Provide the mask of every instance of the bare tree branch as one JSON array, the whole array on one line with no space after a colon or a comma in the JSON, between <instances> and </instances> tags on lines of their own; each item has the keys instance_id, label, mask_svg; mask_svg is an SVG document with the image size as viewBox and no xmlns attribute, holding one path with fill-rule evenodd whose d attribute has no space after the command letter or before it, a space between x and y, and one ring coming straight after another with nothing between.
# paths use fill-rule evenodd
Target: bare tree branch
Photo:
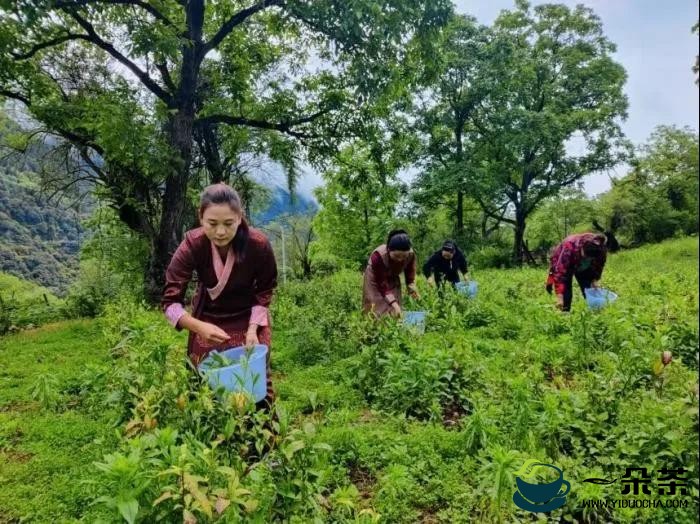
<instances>
[{"instance_id":1,"label":"bare tree branch","mask_svg":"<svg viewBox=\"0 0 700 524\"><path fill-rule=\"evenodd\" d=\"M168 69L166 63L163 62L154 64L160 73L164 83L169 90L173 93L177 91L177 87L173 81Z\"/></svg>"},{"instance_id":2,"label":"bare tree branch","mask_svg":"<svg viewBox=\"0 0 700 524\"><path fill-rule=\"evenodd\" d=\"M38 52L44 49L56 46L71 40L83 40L90 41L89 35L85 35L68 33L68 34L35 45L28 51L24 53L20 53L10 52L15 60L26 60L33 57Z\"/></svg>"},{"instance_id":3,"label":"bare tree branch","mask_svg":"<svg viewBox=\"0 0 700 524\"><path fill-rule=\"evenodd\" d=\"M53 198L59 193L63 194L67 189L81 181L85 180L86 181L90 181L95 182L91 177L77 177L66 184L62 186L55 189L47 198L47 202L50 203Z\"/></svg>"},{"instance_id":4,"label":"bare tree branch","mask_svg":"<svg viewBox=\"0 0 700 524\"><path fill-rule=\"evenodd\" d=\"M491 209L489 207L480 197L476 196L475 195L475 199L479 204L485 214L492 218L514 225L516 225L516 221L512 219L504 217L507 207L507 202L504 206L504 209L501 215L498 215L498 212Z\"/></svg>"}]
</instances>

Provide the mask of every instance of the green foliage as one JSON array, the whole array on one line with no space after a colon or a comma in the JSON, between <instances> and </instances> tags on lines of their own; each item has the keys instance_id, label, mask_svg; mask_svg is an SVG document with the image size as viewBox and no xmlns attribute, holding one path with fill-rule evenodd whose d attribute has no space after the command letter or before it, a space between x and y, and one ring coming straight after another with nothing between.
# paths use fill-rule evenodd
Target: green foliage
<instances>
[{"instance_id":1,"label":"green foliage","mask_svg":"<svg viewBox=\"0 0 700 524\"><path fill-rule=\"evenodd\" d=\"M581 6L571 9L558 3L532 7L526 2L519 2L513 10L502 12L491 28L480 28L469 18L455 18L438 47L440 57L433 97L423 103L427 108L425 155L427 167L420 180L423 191L434 202L447 203L459 215L468 194L478 202L486 218L514 226L514 259L521 261L527 220L544 199L555 195L587 174L614 166L625 156L626 145L620 127L620 120L626 117L627 99L623 92L625 71L611 56L615 46L604 36L600 19L589 9ZM567 143L574 140L580 144L581 154L568 154ZM457 216L457 224L460 229L464 216Z\"/></svg>"},{"instance_id":2,"label":"green foliage","mask_svg":"<svg viewBox=\"0 0 700 524\"><path fill-rule=\"evenodd\" d=\"M473 267L482 268L505 268L513 266L512 247L501 244L502 245L486 245L471 252L468 260Z\"/></svg>"},{"instance_id":3,"label":"green foliage","mask_svg":"<svg viewBox=\"0 0 700 524\"><path fill-rule=\"evenodd\" d=\"M49 290L30 282L25 281L12 275L0 273L0 335L23 328L39 325L64 318L66 314L64 302L52 294Z\"/></svg>"},{"instance_id":4,"label":"green foliage","mask_svg":"<svg viewBox=\"0 0 700 524\"><path fill-rule=\"evenodd\" d=\"M34 520L38 522L61 522L83 520L93 522L104 521L106 514L91 503L94 498L81 482L96 475L91 463L116 444L111 425L112 414L105 412L101 403L99 410L93 410L81 391L84 380L109 363L101 343L99 331L94 324L79 320L0 337L0 360L4 363L0 383L0 486L0 514L7 520ZM51 401L42 406L41 395L32 400L32 390L39 387L44 399Z\"/></svg>"},{"instance_id":5,"label":"green foliage","mask_svg":"<svg viewBox=\"0 0 700 524\"><path fill-rule=\"evenodd\" d=\"M591 199L580 189L564 189L557 195L544 201L540 207L531 216L526 233L529 249L534 250L539 249L546 252L557 244L564 238L573 233L591 230L592 220L600 220L600 217L596 217L597 203Z\"/></svg>"},{"instance_id":6,"label":"green foliage","mask_svg":"<svg viewBox=\"0 0 700 524\"><path fill-rule=\"evenodd\" d=\"M682 129L670 126L659 126L651 136L647 143L643 145L630 173L619 181L615 181L611 190L602 197L600 205L609 223L617 227L624 242L632 245L647 242L656 242L675 235L698 233L698 192L699 188L698 133L688 128Z\"/></svg>"},{"instance_id":7,"label":"green foliage","mask_svg":"<svg viewBox=\"0 0 700 524\"><path fill-rule=\"evenodd\" d=\"M95 317L102 314L107 304L114 301L121 295L127 295L138 301L142 298L142 286L148 254L148 248L143 238L131 231L120 221L112 210L98 207L85 225L90 235L81 248L81 257L80 272L77 279L72 284L66 299L66 305L69 313L75 316Z\"/></svg>"},{"instance_id":8,"label":"green foliage","mask_svg":"<svg viewBox=\"0 0 700 524\"><path fill-rule=\"evenodd\" d=\"M93 259L88 259L81 263L80 274L78 278L72 285L66 298L66 306L69 314L76 317L96 317L103 313L105 306L111 301L115 300L119 293L119 284L118 277L110 273L97 261Z\"/></svg>"},{"instance_id":9,"label":"green foliage","mask_svg":"<svg viewBox=\"0 0 700 524\"><path fill-rule=\"evenodd\" d=\"M365 265L373 249L384 242L393 222L394 210L399 200L400 185L395 181L395 172L385 173L372 157L369 150L358 146L341 151L336 161L338 168L325 174L326 183L324 187L317 189L317 195L321 209L314 218L313 225L319 239L312 244L313 252L338 257L347 267L360 268Z\"/></svg>"},{"instance_id":10,"label":"green foliage","mask_svg":"<svg viewBox=\"0 0 700 524\"><path fill-rule=\"evenodd\" d=\"M95 480L106 494L98 499L126 519L142 521L202 518L227 522L247 518L256 521L269 521L284 517L312 515L320 511L316 495L324 484L324 457L328 451L326 446L314 440L314 426L308 423L301 429L291 428L285 410L279 408L272 413L256 412L247 395L234 393L219 397L181 363L180 350L147 326L154 315L123 303L119 308L110 309L104 321L108 339L124 337L114 350L119 357L118 365L107 381L109 403L123 408L121 420L125 425L121 452L106 456L106 461L97 465L104 475Z\"/></svg>"},{"instance_id":11,"label":"green foliage","mask_svg":"<svg viewBox=\"0 0 700 524\"><path fill-rule=\"evenodd\" d=\"M360 296L357 291L358 273L345 270L331 277L317 278L307 283L301 282L289 283L274 304L274 317L288 328L284 330L285 339L290 340L288 350L283 358L289 359L296 365L309 365L333 362L356 353L359 349L361 342L356 338L361 331L362 320L360 316Z\"/></svg>"},{"instance_id":12,"label":"green foliage","mask_svg":"<svg viewBox=\"0 0 700 524\"><path fill-rule=\"evenodd\" d=\"M272 365L278 397L275 416L255 410L245 395L217 395L186 366L183 358L184 334L172 330L158 313L126 300L108 307L99 323L104 335L68 324L0 341L0 352L27 348L10 361L8 388L0 387L0 482L10 482L0 499L0 509L15 519L33 514L37 520L169 521L230 522L417 522L517 521L528 517L512 504L515 472L529 457L559 465L573 485L567 504L550 516L565 521L601 520L624 523L648 520L690 523L696 519L697 475L697 318L698 311L697 238L687 238L611 255L602 282L621 296L616 303L594 313L577 297L569 316L556 311L543 288L543 270L478 270L479 292L473 300L448 291L442 297L419 281L421 301L406 303L406 309L430 311L425 333L421 335L388 318L377 323L360 315L361 274L347 271L305 283L293 281L280 289L273 303ZM607 486L583 484L582 478L619 478L627 467L685 468L689 482L688 509L656 510L583 508L583 500L620 499L620 483ZM96 467L83 464L62 481L43 469L46 460L58 461L64 448L73 450L67 436L80 435ZM31 403L36 417L23 417L18 404L53 369L58 375L45 398L59 396L59 405ZM33 505L37 474L49 474L62 503ZM112 435L107 421L86 437L81 427L107 413L117 431ZM37 452L42 460L20 463L19 452ZM80 484L81 498L66 487L77 479L90 482ZM674 360L664 367L661 352L670 350Z\"/></svg>"},{"instance_id":13,"label":"green foliage","mask_svg":"<svg viewBox=\"0 0 700 524\"><path fill-rule=\"evenodd\" d=\"M48 147L45 143L32 146L21 146L24 153L13 152L16 146L11 145L13 140L22 135L17 124L11 120L0 109L0 270L48 288L52 293L63 296L76 273L77 265L77 255L83 230L80 224L81 208L76 205L71 205L70 200L55 197L49 201L47 193L41 186L41 171L52 171ZM82 205L90 207L89 199Z\"/></svg>"},{"instance_id":14,"label":"green foliage","mask_svg":"<svg viewBox=\"0 0 700 524\"><path fill-rule=\"evenodd\" d=\"M246 163L270 159L283 166L291 188L297 179L300 159L319 164L355 138L373 136L384 142L385 129L378 123L395 99L407 96L407 69L398 66L410 57L420 75L419 58L430 50L430 41L453 10L448 0L332 2L274 1L249 6L238 2L204 1L189 5L173 0L156 4L89 1L72 5L35 2L3 5L0 10L0 93L24 105L29 115L49 133L61 138L59 144L90 167L89 180L100 188L103 200L118 210L120 221L147 239L152 269L146 295L154 303L162 282L165 260L192 216L188 193L212 181L238 183L249 200L255 185ZM60 189L86 176L84 170L69 169L54 176L54 186Z\"/></svg>"},{"instance_id":15,"label":"green foliage","mask_svg":"<svg viewBox=\"0 0 700 524\"><path fill-rule=\"evenodd\" d=\"M58 382L54 376L46 374L43 374L38 376L32 388L31 397L37 401L45 408L51 408L55 407L59 399Z\"/></svg>"}]
</instances>

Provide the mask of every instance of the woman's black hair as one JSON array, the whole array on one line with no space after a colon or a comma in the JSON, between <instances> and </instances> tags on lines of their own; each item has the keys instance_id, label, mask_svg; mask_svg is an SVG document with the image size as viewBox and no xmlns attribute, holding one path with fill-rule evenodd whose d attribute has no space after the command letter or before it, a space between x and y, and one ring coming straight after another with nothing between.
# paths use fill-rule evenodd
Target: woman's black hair
<instances>
[{"instance_id":1,"label":"woman's black hair","mask_svg":"<svg viewBox=\"0 0 700 524\"><path fill-rule=\"evenodd\" d=\"M614 253L620 250L620 245L618 241L614 235L612 231L605 231L606 241L606 246L609 251Z\"/></svg>"},{"instance_id":2,"label":"woman's black hair","mask_svg":"<svg viewBox=\"0 0 700 524\"><path fill-rule=\"evenodd\" d=\"M456 245L454 241L450 239L446 239L443 243L441 250L452 252L454 253L456 250Z\"/></svg>"},{"instance_id":3,"label":"woman's black hair","mask_svg":"<svg viewBox=\"0 0 700 524\"><path fill-rule=\"evenodd\" d=\"M244 258L245 250L249 237L249 227L245 219L242 205L240 197L236 191L225 183L218 183L207 187L203 190L200 200L199 216L202 217L204 212L209 205L222 204L227 204L237 214L241 215L241 222L232 241L233 252L235 256L235 261L242 261Z\"/></svg>"},{"instance_id":4,"label":"woman's black hair","mask_svg":"<svg viewBox=\"0 0 700 524\"><path fill-rule=\"evenodd\" d=\"M613 252L619 251L620 245L614 234L613 229L615 229L615 223L609 230L605 230L595 219L592 222L595 229L605 235L606 239L605 245L608 251Z\"/></svg>"},{"instance_id":5,"label":"woman's black hair","mask_svg":"<svg viewBox=\"0 0 700 524\"><path fill-rule=\"evenodd\" d=\"M402 229L397 229L392 231L388 234L386 245L389 250L402 251L408 251L411 249L412 245L411 241L406 231Z\"/></svg>"},{"instance_id":6,"label":"woman's black hair","mask_svg":"<svg viewBox=\"0 0 700 524\"><path fill-rule=\"evenodd\" d=\"M584 243L583 248L584 255L588 257L597 258L607 251L606 244L606 239L605 235L600 233L595 235L593 239Z\"/></svg>"}]
</instances>

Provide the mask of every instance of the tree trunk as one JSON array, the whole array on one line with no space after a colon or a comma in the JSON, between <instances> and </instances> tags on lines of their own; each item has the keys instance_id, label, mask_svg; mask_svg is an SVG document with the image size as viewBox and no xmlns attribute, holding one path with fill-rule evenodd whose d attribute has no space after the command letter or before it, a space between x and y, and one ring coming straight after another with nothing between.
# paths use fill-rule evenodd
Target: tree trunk
<instances>
[{"instance_id":1,"label":"tree trunk","mask_svg":"<svg viewBox=\"0 0 700 524\"><path fill-rule=\"evenodd\" d=\"M311 278L311 264L308 255L304 255L301 261L302 269L302 273L303 279L307 280Z\"/></svg>"},{"instance_id":2,"label":"tree trunk","mask_svg":"<svg viewBox=\"0 0 700 524\"><path fill-rule=\"evenodd\" d=\"M166 127L168 142L175 154L165 182L159 231L152 245L151 257L145 280L145 296L148 302L155 305L160 301L165 281L165 272L172 256L180 243L184 230L187 207L187 191L189 183L192 154L197 87L202 57L202 30L204 18L204 0L191 0L186 5L186 23L189 42L181 47L182 57L179 84L175 96L174 111L168 119Z\"/></svg>"},{"instance_id":3,"label":"tree trunk","mask_svg":"<svg viewBox=\"0 0 700 524\"><path fill-rule=\"evenodd\" d=\"M457 233L460 234L464 231L464 195L462 191L458 191L457 196L457 211L456 215L457 229Z\"/></svg>"},{"instance_id":4,"label":"tree trunk","mask_svg":"<svg viewBox=\"0 0 700 524\"><path fill-rule=\"evenodd\" d=\"M524 259L524 236L526 224L526 217L523 209L522 208L522 204L516 202L516 208L515 212L516 218L513 256L515 264L521 265Z\"/></svg>"},{"instance_id":5,"label":"tree trunk","mask_svg":"<svg viewBox=\"0 0 700 524\"><path fill-rule=\"evenodd\" d=\"M524 255L526 258L527 262L531 264L536 265L537 263L530 250L528 245L526 241L523 241L523 249Z\"/></svg>"},{"instance_id":6,"label":"tree trunk","mask_svg":"<svg viewBox=\"0 0 700 524\"><path fill-rule=\"evenodd\" d=\"M166 178L163 197L161 218L158 233L151 247L151 256L147 270L145 286L145 295L148 302L155 305L160 301L165 281L165 272L172 256L180 243L184 230L187 206L187 194L192 148L192 126L194 118L194 113L180 111L172 117L168 123L168 132L170 144L179 154L173 161L172 174Z\"/></svg>"}]
</instances>

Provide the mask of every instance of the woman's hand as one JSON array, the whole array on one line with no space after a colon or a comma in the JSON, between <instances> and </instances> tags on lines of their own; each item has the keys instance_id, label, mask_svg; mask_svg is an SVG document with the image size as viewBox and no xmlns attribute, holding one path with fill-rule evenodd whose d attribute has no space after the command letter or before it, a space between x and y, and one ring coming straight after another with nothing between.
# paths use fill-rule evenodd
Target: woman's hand
<instances>
[{"instance_id":1,"label":"woman's hand","mask_svg":"<svg viewBox=\"0 0 700 524\"><path fill-rule=\"evenodd\" d=\"M246 334L246 338L245 347L250 348L254 347L254 346L259 344L259 340L257 335L258 325L256 324L251 324L248 329Z\"/></svg>"},{"instance_id":2,"label":"woman's hand","mask_svg":"<svg viewBox=\"0 0 700 524\"><path fill-rule=\"evenodd\" d=\"M593 280L590 285L591 285L591 288L599 288L599 281L597 280Z\"/></svg>"},{"instance_id":3,"label":"woman's hand","mask_svg":"<svg viewBox=\"0 0 700 524\"><path fill-rule=\"evenodd\" d=\"M231 337L223 329L211 323L201 322L201 323L197 330L197 334L207 343L212 345L223 343Z\"/></svg>"},{"instance_id":4,"label":"woman's hand","mask_svg":"<svg viewBox=\"0 0 700 524\"><path fill-rule=\"evenodd\" d=\"M391 306L392 306L392 312L391 314L396 317L400 317L402 313L401 307L398 302L393 302Z\"/></svg>"},{"instance_id":5,"label":"woman's hand","mask_svg":"<svg viewBox=\"0 0 700 524\"><path fill-rule=\"evenodd\" d=\"M409 294L414 300L418 300L420 299L420 295L415 284L411 284L408 288Z\"/></svg>"}]
</instances>

